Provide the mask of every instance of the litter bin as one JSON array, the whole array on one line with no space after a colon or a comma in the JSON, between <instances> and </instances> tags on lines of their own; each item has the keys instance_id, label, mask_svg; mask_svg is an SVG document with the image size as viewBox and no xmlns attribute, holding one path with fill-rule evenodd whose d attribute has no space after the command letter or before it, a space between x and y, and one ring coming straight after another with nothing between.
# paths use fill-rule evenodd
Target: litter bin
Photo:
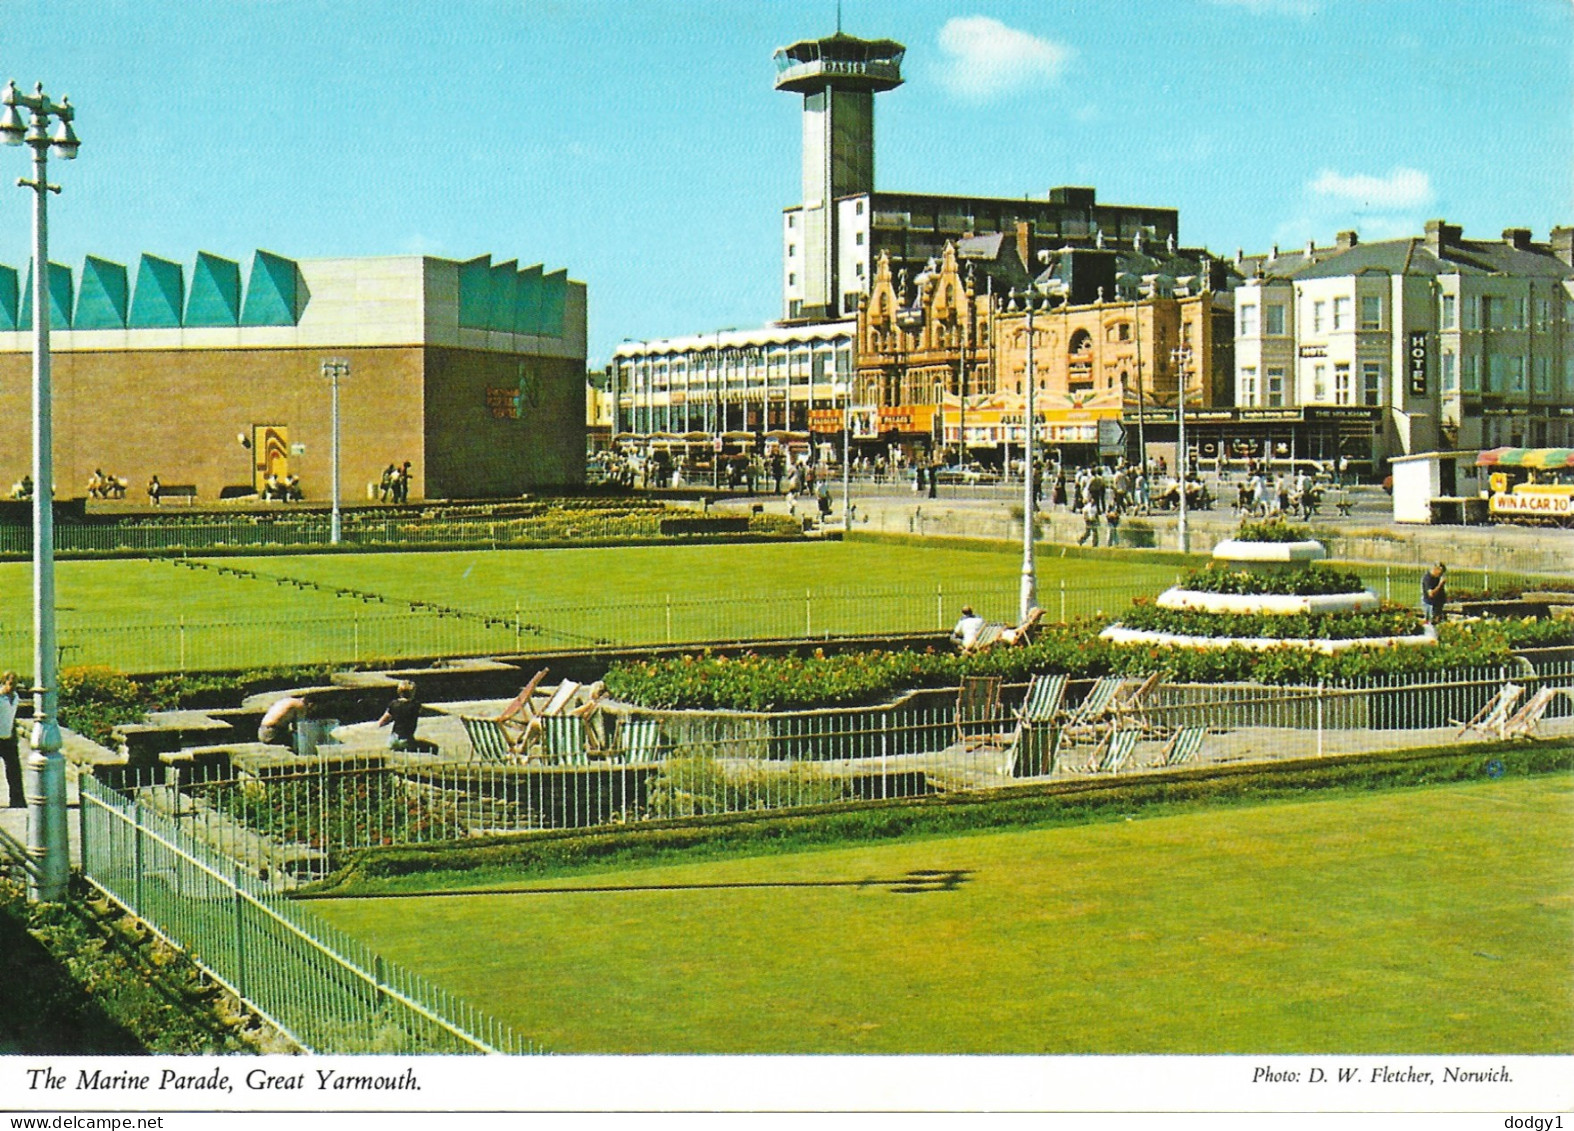
<instances>
[{"instance_id":1,"label":"litter bin","mask_svg":"<svg viewBox=\"0 0 1574 1131\"><path fill-rule=\"evenodd\" d=\"M340 745L331 735L340 723L338 719L303 719L298 721L295 733L296 754L302 757L309 757L317 755L319 746Z\"/></svg>"}]
</instances>

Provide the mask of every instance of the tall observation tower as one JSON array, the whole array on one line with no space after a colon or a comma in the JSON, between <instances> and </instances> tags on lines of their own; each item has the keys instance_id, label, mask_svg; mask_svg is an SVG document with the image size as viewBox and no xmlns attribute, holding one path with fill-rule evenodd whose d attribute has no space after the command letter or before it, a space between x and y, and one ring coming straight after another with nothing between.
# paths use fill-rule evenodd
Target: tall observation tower
<instances>
[{"instance_id":1,"label":"tall observation tower","mask_svg":"<svg viewBox=\"0 0 1574 1131\"><path fill-rule=\"evenodd\" d=\"M788 317L810 319L842 316L837 258L837 198L874 191L874 94L900 86L905 46L890 40L864 40L838 32L832 36L795 43L775 50L776 88L803 94L803 167L801 207L787 212Z\"/></svg>"}]
</instances>

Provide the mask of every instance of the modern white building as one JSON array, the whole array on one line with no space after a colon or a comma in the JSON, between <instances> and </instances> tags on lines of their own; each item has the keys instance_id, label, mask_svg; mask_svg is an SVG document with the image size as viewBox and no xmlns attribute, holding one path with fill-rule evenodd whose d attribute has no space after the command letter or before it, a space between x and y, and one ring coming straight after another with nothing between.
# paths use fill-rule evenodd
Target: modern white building
<instances>
[{"instance_id":1,"label":"modern white building","mask_svg":"<svg viewBox=\"0 0 1574 1131\"><path fill-rule=\"evenodd\" d=\"M1247 280L1236 292L1235 401L1239 408L1358 406L1379 410L1366 451L1359 433L1346 436L1341 454L1357 462L1441 449L1574 445L1574 228L1555 228L1546 242L1535 242L1527 229L1508 229L1499 240L1465 240L1459 227L1434 219L1420 237L1361 244L1353 232L1340 233L1334 246L1237 260Z\"/></svg>"},{"instance_id":2,"label":"modern white building","mask_svg":"<svg viewBox=\"0 0 1574 1131\"><path fill-rule=\"evenodd\" d=\"M612 429L614 437L745 434L792 433L805 440L810 432L839 433L854 366L855 320L790 327L771 326L621 344L613 355L610 366L611 395L616 406Z\"/></svg>"}]
</instances>

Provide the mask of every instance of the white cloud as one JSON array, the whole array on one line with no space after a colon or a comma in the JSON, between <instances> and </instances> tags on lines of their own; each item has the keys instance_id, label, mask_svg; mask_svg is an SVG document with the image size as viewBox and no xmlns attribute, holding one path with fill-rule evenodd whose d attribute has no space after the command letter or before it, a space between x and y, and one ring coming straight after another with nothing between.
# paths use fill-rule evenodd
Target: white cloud
<instances>
[{"instance_id":1,"label":"white cloud","mask_svg":"<svg viewBox=\"0 0 1574 1131\"><path fill-rule=\"evenodd\" d=\"M940 81L952 94L972 102L987 102L1058 81L1076 52L1068 46L1010 27L988 16L968 16L949 19L939 33L938 46L947 59L941 66Z\"/></svg>"},{"instance_id":2,"label":"white cloud","mask_svg":"<svg viewBox=\"0 0 1574 1131\"><path fill-rule=\"evenodd\" d=\"M1244 8L1253 14L1280 14L1307 17L1317 14L1320 9L1320 0L1209 0L1213 5Z\"/></svg>"},{"instance_id":3,"label":"white cloud","mask_svg":"<svg viewBox=\"0 0 1574 1131\"><path fill-rule=\"evenodd\" d=\"M1425 212L1438 199L1428 173L1401 165L1382 176L1363 173L1343 173L1326 167L1305 183L1300 212L1277 227L1274 237L1283 245L1296 245L1308 239L1327 244L1337 230L1354 229L1366 240L1396 239L1421 233L1425 220Z\"/></svg>"},{"instance_id":4,"label":"white cloud","mask_svg":"<svg viewBox=\"0 0 1574 1131\"><path fill-rule=\"evenodd\" d=\"M1360 208L1405 209L1423 206L1433 202L1435 198L1429 175L1422 171L1400 166L1393 169L1384 177L1358 173L1347 175L1325 168L1306 186L1313 195Z\"/></svg>"}]
</instances>

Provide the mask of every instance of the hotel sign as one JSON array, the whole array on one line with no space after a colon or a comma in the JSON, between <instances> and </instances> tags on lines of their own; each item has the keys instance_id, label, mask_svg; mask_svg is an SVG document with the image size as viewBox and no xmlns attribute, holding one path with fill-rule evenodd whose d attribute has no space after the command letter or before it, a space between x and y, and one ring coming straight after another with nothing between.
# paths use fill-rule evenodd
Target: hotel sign
<instances>
[{"instance_id":1,"label":"hotel sign","mask_svg":"<svg viewBox=\"0 0 1574 1131\"><path fill-rule=\"evenodd\" d=\"M1407 357L1410 395L1417 397L1426 397L1428 390L1428 361L1427 332L1423 330L1415 330L1408 333Z\"/></svg>"}]
</instances>

